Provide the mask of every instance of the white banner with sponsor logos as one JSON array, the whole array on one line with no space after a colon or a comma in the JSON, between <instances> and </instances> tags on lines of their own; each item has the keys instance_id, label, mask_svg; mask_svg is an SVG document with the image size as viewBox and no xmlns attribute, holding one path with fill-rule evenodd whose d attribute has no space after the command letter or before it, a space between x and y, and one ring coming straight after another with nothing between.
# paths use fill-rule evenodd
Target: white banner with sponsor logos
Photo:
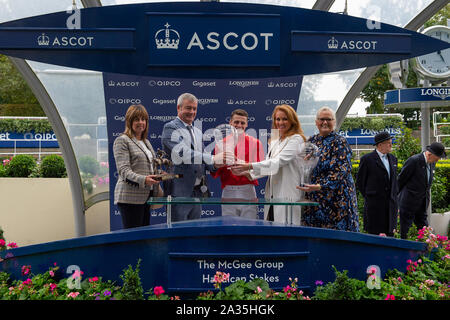
<instances>
[{"instance_id":1,"label":"white banner with sponsor logos","mask_svg":"<svg viewBox=\"0 0 450 320\"><path fill-rule=\"evenodd\" d=\"M133 104L141 104L145 106L149 114L149 139L155 151L161 148L161 135L164 124L176 118L177 114L176 101L179 95L185 92L193 93L198 99L197 123L204 134L203 140L207 150L213 150L213 139L205 132L221 124L229 122L231 112L238 108L246 110L249 115L247 133L259 139L267 152L267 135L270 131L272 111L276 105L287 104L296 108L300 92L302 77L296 77L234 80L227 79L206 80L155 78L104 73L104 81L108 136L110 179L110 200L111 230L116 230L122 228L120 212L113 202L114 198L114 190L117 179L117 171L113 154L113 142L125 130L125 114L129 106ZM221 197L221 187L219 178L215 179L208 175L208 185L212 197ZM221 215L221 205L204 205L201 218ZM162 223L166 222L165 207L151 212L151 224ZM264 197L265 179L261 179L257 188L257 197ZM258 215L262 218L263 207Z\"/></svg>"}]
</instances>

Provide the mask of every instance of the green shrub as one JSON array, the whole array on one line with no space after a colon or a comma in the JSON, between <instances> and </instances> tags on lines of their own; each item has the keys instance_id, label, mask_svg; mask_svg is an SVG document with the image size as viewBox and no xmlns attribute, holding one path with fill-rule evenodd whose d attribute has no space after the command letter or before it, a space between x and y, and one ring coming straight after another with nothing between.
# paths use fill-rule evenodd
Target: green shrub
<instances>
[{"instance_id":1,"label":"green shrub","mask_svg":"<svg viewBox=\"0 0 450 320\"><path fill-rule=\"evenodd\" d=\"M61 156L57 155L50 155L45 157L42 161L40 165L40 172L42 177L47 178L59 178L66 177L67 175L64 160Z\"/></svg>"},{"instance_id":2,"label":"green shrub","mask_svg":"<svg viewBox=\"0 0 450 320\"><path fill-rule=\"evenodd\" d=\"M139 274L140 268L139 270L141 259L139 259L135 271L131 265L129 265L128 268L123 270L123 274L119 276L123 282L123 286L121 290L122 295L123 299L132 300L144 300L144 291L141 282Z\"/></svg>"},{"instance_id":3,"label":"green shrub","mask_svg":"<svg viewBox=\"0 0 450 320\"><path fill-rule=\"evenodd\" d=\"M81 156L78 160L79 168L82 173L90 174L93 176L97 175L100 169L100 166L97 160L90 156Z\"/></svg>"},{"instance_id":4,"label":"green shrub","mask_svg":"<svg viewBox=\"0 0 450 320\"><path fill-rule=\"evenodd\" d=\"M25 154L21 154L13 157L9 164L7 168L9 178L10 177L28 177L33 171L36 168L37 164L35 159L30 155Z\"/></svg>"}]
</instances>

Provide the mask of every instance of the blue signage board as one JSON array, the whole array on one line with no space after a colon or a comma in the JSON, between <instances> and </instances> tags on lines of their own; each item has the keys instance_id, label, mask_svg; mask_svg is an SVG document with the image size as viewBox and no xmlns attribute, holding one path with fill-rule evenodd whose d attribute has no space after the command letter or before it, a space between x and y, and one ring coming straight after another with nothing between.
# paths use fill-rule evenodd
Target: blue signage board
<instances>
[{"instance_id":1,"label":"blue signage board","mask_svg":"<svg viewBox=\"0 0 450 320\"><path fill-rule=\"evenodd\" d=\"M280 66L280 15L272 15L210 14L205 15L195 14L174 14L148 13L149 18L150 34L154 34L154 41L150 41L149 50L149 66L155 66L276 66ZM240 34L232 30L246 30ZM233 21L233 28L230 29L229 21Z\"/></svg>"},{"instance_id":2,"label":"blue signage board","mask_svg":"<svg viewBox=\"0 0 450 320\"><path fill-rule=\"evenodd\" d=\"M40 29L16 28L2 28L0 31L0 47L11 49L29 49L52 50L78 50L135 50L134 37L135 32L134 29L95 29L69 30L61 28L44 28Z\"/></svg>"},{"instance_id":3,"label":"blue signage board","mask_svg":"<svg viewBox=\"0 0 450 320\"><path fill-rule=\"evenodd\" d=\"M193 125L198 127L203 133L203 142L208 153L214 149L212 129L221 124L229 123L231 112L236 109L245 109L249 115L246 133L260 140L267 154L267 143L272 120L271 116L275 106L281 104L288 104L295 107L298 103L302 80L302 76L276 78L254 79L194 79L160 78L104 73L103 77L106 106L110 177L110 230L117 230L122 228L120 213L114 202L114 190L117 179L117 173L115 161L112 151L115 139L124 131L126 111L131 104L141 104L145 106L149 114L149 133L148 137L154 149L162 149L161 142L161 135L164 124L176 118L177 114L176 105L178 96L185 92L193 93L198 99L198 107L196 119ZM208 187L213 197L221 197L221 186L220 179L207 175ZM204 205L202 209L202 218L209 218L221 215L220 205ZM165 207L151 212L151 224L166 223ZM266 179L259 179L259 184L256 188L257 198L263 198ZM263 215L262 205L259 209L259 217Z\"/></svg>"},{"instance_id":4,"label":"blue signage board","mask_svg":"<svg viewBox=\"0 0 450 320\"><path fill-rule=\"evenodd\" d=\"M58 142L56 136L53 132L43 133L36 133L33 131L24 133L10 132L0 132L0 148L59 148Z\"/></svg>"},{"instance_id":5,"label":"blue signage board","mask_svg":"<svg viewBox=\"0 0 450 320\"><path fill-rule=\"evenodd\" d=\"M450 87L426 87L422 88L409 88L405 89L395 90L386 91L384 97L384 105L388 106L403 107L408 107L419 108L421 103L429 103L431 107L436 106L446 106L450 105Z\"/></svg>"},{"instance_id":6,"label":"blue signage board","mask_svg":"<svg viewBox=\"0 0 450 320\"><path fill-rule=\"evenodd\" d=\"M292 51L306 52L349 53L386 53L409 54L411 51L411 35L398 33L389 34L385 33L368 32L364 33L346 32L318 32L292 31Z\"/></svg>"},{"instance_id":7,"label":"blue signage board","mask_svg":"<svg viewBox=\"0 0 450 320\"><path fill-rule=\"evenodd\" d=\"M380 131L368 129L360 128L356 128L351 130L342 130L338 132L338 133L346 138L349 144L354 145L374 145L374 139L375 135L379 133ZM382 131L388 132L393 138L394 143L395 141L395 136L401 134L401 128L386 128Z\"/></svg>"},{"instance_id":8,"label":"blue signage board","mask_svg":"<svg viewBox=\"0 0 450 320\"><path fill-rule=\"evenodd\" d=\"M96 71L158 77L204 79L217 79L264 78L314 74L353 69L402 60L449 48L449 43L412 31L380 22L379 28L369 28L366 19L316 10L270 5L238 3L204 2L165 3L148 3L88 8L79 10L78 14L60 12L12 21L0 24L0 53L20 58L70 67ZM78 18L79 22L75 29L67 27L68 22Z\"/></svg>"}]
</instances>

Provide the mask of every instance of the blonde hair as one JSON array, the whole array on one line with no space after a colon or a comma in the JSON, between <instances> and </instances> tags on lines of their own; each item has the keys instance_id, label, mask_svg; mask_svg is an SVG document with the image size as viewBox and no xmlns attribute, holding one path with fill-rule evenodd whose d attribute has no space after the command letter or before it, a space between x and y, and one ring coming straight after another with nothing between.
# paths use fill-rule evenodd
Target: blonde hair
<instances>
[{"instance_id":1,"label":"blonde hair","mask_svg":"<svg viewBox=\"0 0 450 320\"><path fill-rule=\"evenodd\" d=\"M277 129L275 123L275 116L276 112L281 111L285 113L291 125L290 129L286 132L286 137L288 137L292 135L297 134L301 135L301 136L305 142L306 141L306 137L305 136L296 112L291 106L285 104L281 105L277 105L274 110L272 114L272 129Z\"/></svg>"},{"instance_id":2,"label":"blonde hair","mask_svg":"<svg viewBox=\"0 0 450 320\"><path fill-rule=\"evenodd\" d=\"M149 116L145 107L144 106L139 104L140 105L131 105L128 109L125 116L125 130L123 134L127 135L130 139L134 137L135 137L135 133L132 128L132 124L135 119L144 118L146 121L146 127L142 135L141 139L145 139L147 138L149 126L148 127L149 120Z\"/></svg>"}]
</instances>

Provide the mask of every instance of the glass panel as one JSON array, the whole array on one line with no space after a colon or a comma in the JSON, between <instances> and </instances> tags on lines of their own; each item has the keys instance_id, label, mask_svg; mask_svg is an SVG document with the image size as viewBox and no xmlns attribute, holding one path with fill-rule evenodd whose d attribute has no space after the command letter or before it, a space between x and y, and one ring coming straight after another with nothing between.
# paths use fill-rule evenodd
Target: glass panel
<instances>
[{"instance_id":1,"label":"glass panel","mask_svg":"<svg viewBox=\"0 0 450 320\"><path fill-rule=\"evenodd\" d=\"M270 199L260 198L253 200L232 199L212 198L199 198L177 197L172 198L169 200L165 197L150 197L147 203L150 204L200 204L211 205L215 204L232 205L247 205L251 204L264 205L284 205L307 206L318 206L318 203L307 200L298 200L294 201L289 199L277 198Z\"/></svg>"},{"instance_id":2,"label":"glass panel","mask_svg":"<svg viewBox=\"0 0 450 320\"><path fill-rule=\"evenodd\" d=\"M311 135L317 133L318 131L314 123L315 114L319 108L325 105L335 110L338 108L346 94L348 92L364 69L351 70L333 73L317 75L309 75L304 77L297 111L304 130L306 135ZM347 1L347 11L349 15L365 18L402 27L404 26L433 1L429 0L421 0L417 1L401 0L367 0L363 1ZM353 104L348 113L350 114L366 115L365 108L370 104L358 98ZM336 0L332 6L329 12L342 13L345 8L345 0Z\"/></svg>"},{"instance_id":3,"label":"glass panel","mask_svg":"<svg viewBox=\"0 0 450 320\"><path fill-rule=\"evenodd\" d=\"M56 106L68 133L79 167L83 184L85 199L97 193L109 191L108 149L106 123L106 116L102 73L75 69L29 61L28 62L46 89Z\"/></svg>"}]
</instances>

